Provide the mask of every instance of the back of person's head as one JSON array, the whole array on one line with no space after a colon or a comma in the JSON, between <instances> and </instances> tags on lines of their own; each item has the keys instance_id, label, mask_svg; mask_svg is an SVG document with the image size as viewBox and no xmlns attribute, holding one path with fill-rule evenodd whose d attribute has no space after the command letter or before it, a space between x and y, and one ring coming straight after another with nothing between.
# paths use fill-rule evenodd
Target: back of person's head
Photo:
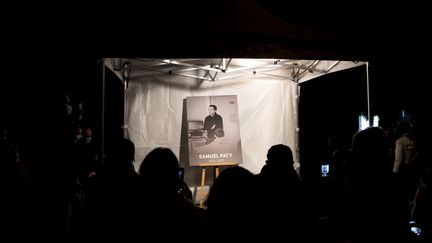
<instances>
[{"instance_id":1,"label":"back of person's head","mask_svg":"<svg viewBox=\"0 0 432 243\"><path fill-rule=\"evenodd\" d=\"M258 176L259 185L262 187L272 187L268 190L279 190L275 188L285 187L289 184L291 186L300 184L300 180L298 175L294 168L293 156L292 151L287 145L282 144L274 145L268 150L266 164L262 168Z\"/></svg>"},{"instance_id":2,"label":"back of person's head","mask_svg":"<svg viewBox=\"0 0 432 243\"><path fill-rule=\"evenodd\" d=\"M293 163L293 155L291 150L288 146L281 144L277 144L279 145L274 145L268 150L266 163L269 164L288 164L292 165Z\"/></svg>"},{"instance_id":3,"label":"back of person's head","mask_svg":"<svg viewBox=\"0 0 432 243\"><path fill-rule=\"evenodd\" d=\"M385 148L385 143L384 132L381 128L375 127L370 127L355 134L353 138L352 151L357 154L364 156L375 156L380 154Z\"/></svg>"},{"instance_id":4,"label":"back of person's head","mask_svg":"<svg viewBox=\"0 0 432 243\"><path fill-rule=\"evenodd\" d=\"M133 142L131 140L127 139L122 139L120 143L119 149L120 155L122 160L126 162L133 162L135 157L135 146Z\"/></svg>"},{"instance_id":5,"label":"back of person's head","mask_svg":"<svg viewBox=\"0 0 432 243\"><path fill-rule=\"evenodd\" d=\"M406 121L405 121L401 123L398 129L398 132L400 136L405 135L403 134L408 134L412 133L412 127L411 123L410 123Z\"/></svg>"},{"instance_id":6,"label":"back of person's head","mask_svg":"<svg viewBox=\"0 0 432 243\"><path fill-rule=\"evenodd\" d=\"M178 175L179 171L179 164L178 160L176 156L171 149L167 148L159 147L151 151L144 159L140 167L139 172L140 175L146 182L157 185L168 185L173 186L177 185L179 179Z\"/></svg>"},{"instance_id":7,"label":"back of person's head","mask_svg":"<svg viewBox=\"0 0 432 243\"><path fill-rule=\"evenodd\" d=\"M239 166L225 168L219 175L214 182L210 190L206 203L207 208L211 210L223 210L234 209L246 206L247 201L251 199L251 194L253 187L254 175L248 170L244 168Z\"/></svg>"},{"instance_id":8,"label":"back of person's head","mask_svg":"<svg viewBox=\"0 0 432 243\"><path fill-rule=\"evenodd\" d=\"M105 163L109 169L113 170L124 169L129 170L133 167L133 163L135 155L135 148L134 144L131 140L123 138L121 138L114 142L112 149L111 147L111 151L107 151L107 158L105 162Z\"/></svg>"},{"instance_id":9,"label":"back of person's head","mask_svg":"<svg viewBox=\"0 0 432 243\"><path fill-rule=\"evenodd\" d=\"M378 177L383 177L387 174L391 172L392 166L388 156L385 137L384 132L381 128L375 127L370 127L355 134L353 138L352 149L352 156L351 160L352 172L359 175L363 178L367 178L367 175L374 175Z\"/></svg>"}]
</instances>

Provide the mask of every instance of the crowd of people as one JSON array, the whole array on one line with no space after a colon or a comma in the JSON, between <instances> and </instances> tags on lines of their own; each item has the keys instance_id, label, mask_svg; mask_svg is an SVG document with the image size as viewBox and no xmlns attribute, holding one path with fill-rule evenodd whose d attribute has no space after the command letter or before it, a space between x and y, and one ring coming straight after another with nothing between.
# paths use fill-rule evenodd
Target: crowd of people
<instances>
[{"instance_id":1,"label":"crowd of people","mask_svg":"<svg viewBox=\"0 0 432 243\"><path fill-rule=\"evenodd\" d=\"M224 168L212 184L203 209L195 204L186 184L179 175L180 165L175 153L168 148L156 148L146 155L139 168L134 167L135 143L119 135L115 140L111 149L101 156L91 127L69 126L68 147L59 152L53 152L47 161L57 161L46 165L52 169L37 174L31 166L32 155L8 134L7 128L3 130L1 144L1 174L4 196L2 211L5 229L17 237L34 236L33 231L37 234L54 236L59 233L59 241L108 240L118 236L125 241L137 239L156 239L162 241L178 237L182 240L205 239L209 241L262 239L267 241L308 242L315 240L322 242L371 242L381 240L396 242L430 241L432 236L431 166L427 156L419 155L416 149L415 139L409 128L401 126L401 137L389 144L384 129L371 127L357 133L353 137L351 149L337 152L330 163L330 168L340 168L321 182L327 186L320 188L332 192L330 201L324 198L300 178L293 166L293 155L290 147L281 143L268 148L266 163L257 175L240 166ZM42 222L48 220L48 224Z\"/></svg>"}]
</instances>

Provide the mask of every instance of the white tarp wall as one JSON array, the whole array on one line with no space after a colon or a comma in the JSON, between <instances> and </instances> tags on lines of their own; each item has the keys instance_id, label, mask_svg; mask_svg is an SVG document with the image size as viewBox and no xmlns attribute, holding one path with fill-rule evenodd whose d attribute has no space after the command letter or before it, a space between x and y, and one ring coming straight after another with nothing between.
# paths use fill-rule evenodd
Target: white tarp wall
<instances>
[{"instance_id":1,"label":"white tarp wall","mask_svg":"<svg viewBox=\"0 0 432 243\"><path fill-rule=\"evenodd\" d=\"M283 143L292 148L294 155L294 160L298 162L295 151L297 115L296 84L290 80L272 79L259 77L241 77L216 82L202 81L191 78L172 75L159 75L155 76L149 75L143 77L136 73L132 75L127 93L128 113L127 122L129 137L136 145L136 168L138 168L146 154L153 149L160 146L171 148L180 159L181 146L186 146L187 152L187 144L181 144L183 104L183 99L189 96L226 95L237 95L239 112L240 129L243 157L242 166L257 174L265 163L267 150L273 145ZM200 170L186 170L185 179L188 184L199 184L200 178ZM188 161L180 161L181 165L187 169Z\"/></svg>"},{"instance_id":2,"label":"white tarp wall","mask_svg":"<svg viewBox=\"0 0 432 243\"><path fill-rule=\"evenodd\" d=\"M274 144L286 144L292 149L295 163L295 169L299 168L297 129L297 112L298 106L297 92L299 83L333 72L362 65L366 62L303 60L279 59L230 59L226 64L224 59L215 65L215 59L181 59L177 61L156 59L115 59L106 62L107 66L116 72L121 80L126 80L122 76L120 67L127 62L132 68L132 72L128 76L129 83L126 94L125 109L125 121L130 139L135 143L136 148L135 165L137 169L148 152L157 147L169 147L179 157L180 165L186 169L185 176L186 183L190 186L200 185L201 180L200 167L188 167L187 155L188 151L187 137L184 101L187 96L195 96L237 95L243 160L242 166L257 174L265 163L267 150ZM212 182L213 177L207 175L207 185Z\"/></svg>"}]
</instances>

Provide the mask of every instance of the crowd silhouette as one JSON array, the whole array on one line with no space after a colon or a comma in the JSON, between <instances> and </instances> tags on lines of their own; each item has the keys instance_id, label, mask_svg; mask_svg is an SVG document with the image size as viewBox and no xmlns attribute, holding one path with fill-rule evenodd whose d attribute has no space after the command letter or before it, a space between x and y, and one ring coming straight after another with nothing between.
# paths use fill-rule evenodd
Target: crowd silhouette
<instances>
[{"instance_id":1,"label":"crowd silhouette","mask_svg":"<svg viewBox=\"0 0 432 243\"><path fill-rule=\"evenodd\" d=\"M48 235L60 241L76 242L89 239L99 241L112 239L118 237L127 242L135 239L164 241L176 237L193 240L192 235L208 241L261 239L267 242L370 242L377 241L400 242L426 242L431 240L432 211L430 154L416 154L416 169L410 175L410 182L400 173L407 162L400 162L399 169L395 171L396 147L396 138L390 143L384 129L371 127L354 134L351 147L338 147L330 161L331 175L322 179L318 188L305 183L294 169L293 153L289 145L275 144L268 149L265 164L257 175L242 166L233 166L224 168L212 184L203 208L195 205L188 185L179 176L180 167L178 158L171 149L164 147L155 148L146 155L139 168L134 168L135 144L121 134L113 139L111 149L100 156L97 139L92 138L92 127L70 125L71 132L65 133L65 141L42 151L21 142L9 129L2 129L1 146L1 184L3 188L2 215L6 232L16 236L23 232L42 237ZM35 159L46 158L46 164L35 166ZM224 238L210 238L219 235Z\"/></svg>"}]
</instances>

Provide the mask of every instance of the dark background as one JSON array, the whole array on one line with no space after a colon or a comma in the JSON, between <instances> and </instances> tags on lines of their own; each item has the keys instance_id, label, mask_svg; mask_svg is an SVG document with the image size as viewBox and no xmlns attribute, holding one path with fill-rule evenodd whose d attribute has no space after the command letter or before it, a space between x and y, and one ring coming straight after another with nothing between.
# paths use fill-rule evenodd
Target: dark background
<instances>
[{"instance_id":1,"label":"dark background","mask_svg":"<svg viewBox=\"0 0 432 243\"><path fill-rule=\"evenodd\" d=\"M82 101L84 105L86 122L95 129L96 136L100 136L101 108L101 69L100 58L118 56L150 58L225 57L239 57L365 60L369 60L372 114L379 114L383 122L391 123L402 109L408 111L414 118L423 137L429 137L428 107L430 103L428 91L428 57L430 53L426 28L427 16L421 6L389 5L382 8L370 3L336 5L331 3L309 4L281 1L242 0L232 1L227 0L216 3L173 3L166 1L136 5L128 3L111 5L107 4L96 7L75 5L67 6L52 6L48 12L42 4L25 8L10 8L15 14L11 17L3 17L2 27L5 31L2 48L4 54L1 86L2 126L11 127L22 138L31 142L62 134L55 131L63 130L64 93L68 93L73 99ZM302 141L313 141L320 144L330 135L342 136L345 141L353 130L358 112L365 112L365 71L363 67L331 74L303 84L300 108L302 127ZM117 133L122 122L122 95L120 81L108 70L106 74L106 133L107 139ZM311 34L275 28L281 21ZM319 155L325 157L324 147Z\"/></svg>"},{"instance_id":2,"label":"dark background","mask_svg":"<svg viewBox=\"0 0 432 243\"><path fill-rule=\"evenodd\" d=\"M371 99L372 114L379 114L383 120L390 123L395 120L402 109L408 111L416 122L420 148L427 152L431 146L429 76L430 60L428 8L415 3L389 4L379 7L374 3L362 2L339 5L326 2L321 3L256 0L223 0L205 2L164 1L136 3L105 3L91 6L72 3L31 3L3 6L6 13L0 17L0 26L2 30L0 92L0 126L7 128L26 153L33 194L18 202L30 206L12 217L17 223L7 221L5 225L17 226L21 229L33 227L34 232L54 234L62 229L65 175L68 168L67 146L68 122L65 116L65 93L70 94L72 99L83 101L87 125L94 126L96 138L101 136L101 57L194 58L238 57L347 60L368 60L370 65ZM365 71L360 67L324 76L306 83L302 87L300 107L302 168L307 171L305 179L313 179L317 176L317 161L329 155L328 137L338 137L343 141L348 140L356 126L358 112L365 111ZM120 81L107 70L106 81L105 139L108 151L122 123L122 94ZM296 27L296 31L275 28L281 21ZM31 221L20 222L22 216ZM13 206L21 209L20 204Z\"/></svg>"},{"instance_id":3,"label":"dark background","mask_svg":"<svg viewBox=\"0 0 432 243\"><path fill-rule=\"evenodd\" d=\"M14 15L1 17L4 34L2 41L3 69L0 86L1 94L2 126L13 127L22 139L36 140L57 134L56 130L62 129L64 93L69 93L74 99L83 101L89 126L99 127L101 118L101 70L99 59L103 57L122 56L147 58L228 57L243 57L366 60L370 62L371 105L373 114L379 114L383 120L392 121L403 108L412 114L424 136L428 137L428 107L430 103L428 70L430 50L426 24L428 16L420 5L388 5L382 8L370 3L346 4L338 5L330 3L310 4L282 1L244 0L230 1L226 0L216 3L173 3L166 1L136 5L128 3L120 4L106 4L96 7L75 5L67 6L46 6L34 4L25 8L8 7ZM364 110L364 70L358 69L329 75L303 84L301 109L307 110L301 119L310 132L302 135L308 137L321 130L332 133L338 126L348 133L352 131L353 114ZM122 99L118 80L108 71L107 75L106 124L110 131L107 136L121 125ZM289 32L272 28L281 21L304 30L312 31L313 35L306 37L300 32ZM321 124L320 117L328 117L327 123L314 128L313 124ZM254 28L264 22L264 27Z\"/></svg>"}]
</instances>

